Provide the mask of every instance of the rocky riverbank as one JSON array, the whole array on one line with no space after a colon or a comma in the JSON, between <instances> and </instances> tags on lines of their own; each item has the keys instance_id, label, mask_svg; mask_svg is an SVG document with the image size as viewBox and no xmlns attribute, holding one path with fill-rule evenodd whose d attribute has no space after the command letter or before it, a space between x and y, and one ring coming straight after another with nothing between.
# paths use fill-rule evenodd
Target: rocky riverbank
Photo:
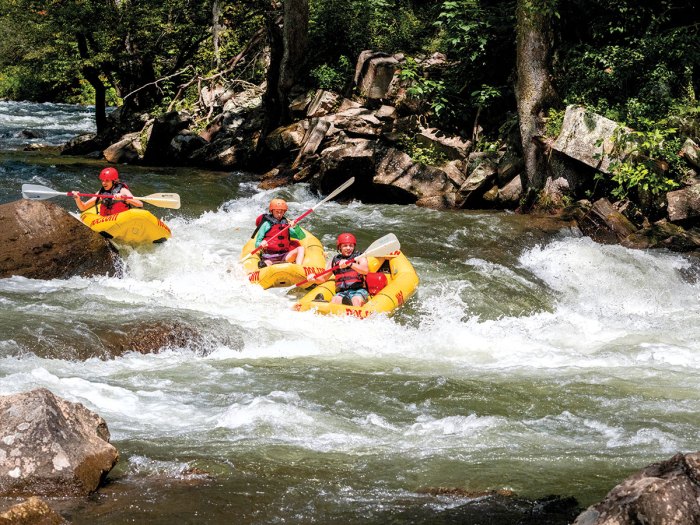
<instances>
[{"instance_id":1,"label":"rocky riverbank","mask_svg":"<svg viewBox=\"0 0 700 525\"><path fill-rule=\"evenodd\" d=\"M365 51L358 58L351 90L344 94L321 90L297 92L288 108L295 121L261 137L264 115L261 98L265 86L235 89L220 85L204 88L197 111L171 111L155 117L146 114L124 116L118 110L112 113L109 132L78 137L63 148L63 154L104 158L107 162L155 165L187 165L219 170L246 169L259 173L261 187L270 188L305 181L325 194L353 175L358 182L342 197L359 199L365 202L409 204L440 209L506 209L522 211L528 189L518 137L489 145L481 141L478 124L469 137L426 126L426 107L409 96L411 81L401 76L404 56ZM621 125L578 106L568 107L558 136L541 137L541 147L549 152L548 175L532 212L564 215L564 219L574 219L583 233L603 242L618 242L633 248L666 248L678 251L696 251L700 245L700 163L700 147L689 137L680 153L686 164L682 187L659 195L639 188L632 197L613 202L596 190L611 174L611 166L634 153L621 151L615 138ZM436 76L445 65L445 57L437 53L417 63L424 77ZM661 178L669 168L662 159L656 165Z\"/></svg>"}]
</instances>

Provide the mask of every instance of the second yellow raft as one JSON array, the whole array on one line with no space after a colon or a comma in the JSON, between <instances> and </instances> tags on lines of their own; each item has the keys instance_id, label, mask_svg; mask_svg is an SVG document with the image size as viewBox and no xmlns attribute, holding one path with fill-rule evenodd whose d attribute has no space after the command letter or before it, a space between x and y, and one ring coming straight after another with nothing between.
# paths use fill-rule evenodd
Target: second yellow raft
<instances>
[{"instance_id":1,"label":"second yellow raft","mask_svg":"<svg viewBox=\"0 0 700 525\"><path fill-rule=\"evenodd\" d=\"M397 251L385 257L367 257L370 272L385 273L387 283L386 286L372 295L367 303L360 307L341 304L334 304L329 302L335 293L335 282L333 278L326 282L317 286L304 296L293 306L296 311L303 311L312 309L321 314L341 315L365 318L374 313L389 313L405 303L414 294L419 282L419 278L412 265L401 251Z\"/></svg>"}]
</instances>

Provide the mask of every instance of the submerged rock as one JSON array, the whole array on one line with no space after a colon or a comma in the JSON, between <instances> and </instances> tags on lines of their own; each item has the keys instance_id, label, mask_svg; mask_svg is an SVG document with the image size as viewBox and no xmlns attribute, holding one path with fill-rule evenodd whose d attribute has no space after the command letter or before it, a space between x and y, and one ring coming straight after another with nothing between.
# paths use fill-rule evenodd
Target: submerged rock
<instances>
[{"instance_id":1,"label":"submerged rock","mask_svg":"<svg viewBox=\"0 0 700 525\"><path fill-rule=\"evenodd\" d=\"M51 509L46 502L37 497L32 497L23 502L15 505L5 511L0 513L0 525L62 525L70 523Z\"/></svg>"},{"instance_id":2,"label":"submerged rock","mask_svg":"<svg viewBox=\"0 0 700 525\"><path fill-rule=\"evenodd\" d=\"M27 495L61 496L86 495L96 490L103 479L118 461L118 451L109 443L110 435L105 420L81 404L69 402L56 396L47 389L42 388L16 395L0 396L0 495L12 497Z\"/></svg>"}]
</instances>

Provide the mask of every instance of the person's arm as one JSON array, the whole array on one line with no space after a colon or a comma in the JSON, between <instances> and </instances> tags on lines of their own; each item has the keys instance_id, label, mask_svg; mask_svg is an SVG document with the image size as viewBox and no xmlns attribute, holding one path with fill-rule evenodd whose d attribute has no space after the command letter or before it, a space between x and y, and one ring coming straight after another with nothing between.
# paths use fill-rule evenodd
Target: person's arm
<instances>
[{"instance_id":1,"label":"person's arm","mask_svg":"<svg viewBox=\"0 0 700 525\"><path fill-rule=\"evenodd\" d=\"M360 257L353 261L350 265L346 264L346 260L341 261L339 264L341 268L345 268L349 267L356 271L360 274L365 275L369 273L368 262L365 257Z\"/></svg>"},{"instance_id":2,"label":"person's arm","mask_svg":"<svg viewBox=\"0 0 700 525\"><path fill-rule=\"evenodd\" d=\"M289 232L290 238L291 239L299 240L303 240L306 236L304 232L301 227L295 224L294 226L290 226Z\"/></svg>"},{"instance_id":3,"label":"person's arm","mask_svg":"<svg viewBox=\"0 0 700 525\"><path fill-rule=\"evenodd\" d=\"M319 284L323 283L329 280L333 276L333 272L329 272L322 275L317 276L313 276L313 278L309 275L308 279L313 282ZM327 270L332 267L332 258L327 261L325 269Z\"/></svg>"},{"instance_id":4,"label":"person's arm","mask_svg":"<svg viewBox=\"0 0 700 525\"><path fill-rule=\"evenodd\" d=\"M271 226L266 220L261 226L258 231L255 240L255 246L256 248L264 243L263 247L266 248L268 243L264 240L265 235L269 230Z\"/></svg>"},{"instance_id":5,"label":"person's arm","mask_svg":"<svg viewBox=\"0 0 700 525\"><path fill-rule=\"evenodd\" d=\"M74 199L75 203L79 210L83 212L94 206L97 200L98 199L94 197L89 199L88 201L84 202L82 200L79 196L77 191L72 192Z\"/></svg>"},{"instance_id":6,"label":"person's arm","mask_svg":"<svg viewBox=\"0 0 700 525\"><path fill-rule=\"evenodd\" d=\"M141 208L143 206L143 202L139 200L134 198L133 194L126 188L122 188L118 194L128 198L123 199L126 203L132 206Z\"/></svg>"}]
</instances>

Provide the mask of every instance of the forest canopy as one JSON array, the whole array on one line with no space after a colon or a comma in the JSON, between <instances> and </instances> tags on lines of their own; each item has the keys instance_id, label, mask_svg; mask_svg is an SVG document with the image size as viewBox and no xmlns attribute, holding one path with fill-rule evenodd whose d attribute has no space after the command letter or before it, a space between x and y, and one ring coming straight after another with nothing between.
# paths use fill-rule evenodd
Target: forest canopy
<instances>
[{"instance_id":1,"label":"forest canopy","mask_svg":"<svg viewBox=\"0 0 700 525\"><path fill-rule=\"evenodd\" d=\"M108 105L126 104L143 111L167 108L177 96L179 106L196 103L197 85L178 95L181 86L194 78L262 84L268 60L265 50L265 18L277 5L261 0L192 2L188 0L96 0L68 1L0 0L0 97L15 100L49 101L93 104L100 96ZM358 54L365 49L404 54L407 58L404 75L414 75L413 94L430 104L430 118L443 127L469 134L477 117L487 140L496 140L515 118L516 1L512 0L310 0L309 5L309 43L301 79L306 86L344 91L349 88ZM578 102L618 121L646 129L698 111L696 96L700 63L698 8L689 0L634 1L630 0L581 0L566 2L544 0L532 3L549 12L553 21L552 80L562 107ZM428 79L411 70L412 58L443 53L446 65Z\"/></svg>"}]
</instances>

